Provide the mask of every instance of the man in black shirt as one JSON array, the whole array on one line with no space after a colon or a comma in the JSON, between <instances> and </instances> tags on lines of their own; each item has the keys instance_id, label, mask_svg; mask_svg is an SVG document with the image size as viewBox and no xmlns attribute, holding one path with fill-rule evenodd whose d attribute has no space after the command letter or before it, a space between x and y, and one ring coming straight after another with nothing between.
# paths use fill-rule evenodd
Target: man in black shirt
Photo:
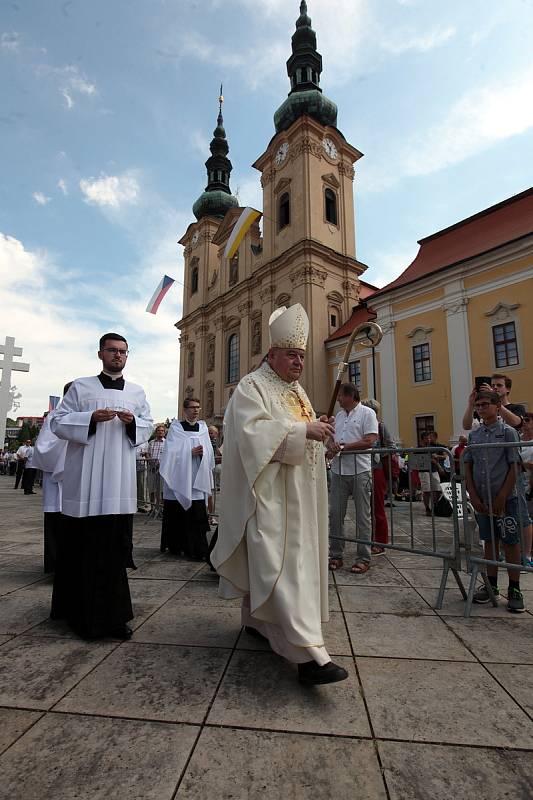
<instances>
[{"instance_id":1,"label":"man in black shirt","mask_svg":"<svg viewBox=\"0 0 533 800\"><path fill-rule=\"evenodd\" d=\"M512 386L512 379L504 374L493 374L491 377L491 385L483 384L479 389L475 387L469 396L468 403L463 419L463 428L466 430L471 430L474 417L474 403L476 395L480 391L496 391L500 397L500 403L499 414L502 420L510 426L518 430L522 427L523 416L525 415L526 411L524 406L520 404L514 404L509 402L509 397Z\"/></svg>"}]
</instances>

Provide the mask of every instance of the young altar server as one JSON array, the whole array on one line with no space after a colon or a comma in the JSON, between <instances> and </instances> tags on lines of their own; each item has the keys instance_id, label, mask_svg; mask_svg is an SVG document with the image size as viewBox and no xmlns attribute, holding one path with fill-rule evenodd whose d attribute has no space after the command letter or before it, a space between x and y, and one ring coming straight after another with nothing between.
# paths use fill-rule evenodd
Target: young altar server
<instances>
[{"instance_id":1,"label":"young altar server","mask_svg":"<svg viewBox=\"0 0 533 800\"><path fill-rule=\"evenodd\" d=\"M44 573L54 573L61 537L62 483L67 442L57 437L51 430L51 422L58 409L54 409L47 414L35 444L32 462L35 468L42 470L42 495L44 522ZM67 392L71 385L71 381L64 386L63 395Z\"/></svg>"},{"instance_id":2,"label":"young altar server","mask_svg":"<svg viewBox=\"0 0 533 800\"><path fill-rule=\"evenodd\" d=\"M131 547L133 516L137 508L135 447L147 441L152 431L152 420L144 391L140 386L125 381L122 374L128 358L128 347L124 337L115 333L108 333L101 337L98 356L102 363L102 372L97 376L77 379L73 383L51 421L51 431L68 442L64 468L62 505L65 530L65 544L55 575L53 617L64 616L75 631L87 639L109 635L126 640L133 634L127 623L133 616L126 566L131 565Z\"/></svg>"},{"instance_id":3,"label":"young altar server","mask_svg":"<svg viewBox=\"0 0 533 800\"><path fill-rule=\"evenodd\" d=\"M160 463L160 474L164 481L163 490L164 503L161 542L161 552L167 550L176 555L183 555L198 560L206 560L208 548L206 534L209 529L207 505L213 490L213 473L215 461L213 448L206 423L199 419L200 403L196 398L188 397L183 402L184 419L180 421L173 419L166 440Z\"/></svg>"},{"instance_id":4,"label":"young altar server","mask_svg":"<svg viewBox=\"0 0 533 800\"><path fill-rule=\"evenodd\" d=\"M298 666L299 681L305 684L324 684L346 679L347 671L332 662L324 645L321 622L328 620L328 509L324 441L334 433L333 419L317 419L307 395L298 381L303 368L310 321L303 307L298 303L288 308L277 309L269 319L270 347L267 359L259 368L241 379L226 409L218 541L211 555L211 562L221 577L219 591L223 597L243 597L242 621L248 634L268 639L273 650Z\"/></svg>"}]
</instances>

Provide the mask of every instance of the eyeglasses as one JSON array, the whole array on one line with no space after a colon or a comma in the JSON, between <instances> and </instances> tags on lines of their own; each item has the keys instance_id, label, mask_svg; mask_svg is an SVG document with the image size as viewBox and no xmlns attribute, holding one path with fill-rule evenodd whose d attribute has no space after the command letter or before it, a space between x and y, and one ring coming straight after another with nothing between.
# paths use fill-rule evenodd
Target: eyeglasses
<instances>
[{"instance_id":1,"label":"eyeglasses","mask_svg":"<svg viewBox=\"0 0 533 800\"><path fill-rule=\"evenodd\" d=\"M122 356L128 356L129 352L130 351L126 349L122 349L111 347L107 348L103 348L104 352L107 352L113 354L119 354Z\"/></svg>"}]
</instances>

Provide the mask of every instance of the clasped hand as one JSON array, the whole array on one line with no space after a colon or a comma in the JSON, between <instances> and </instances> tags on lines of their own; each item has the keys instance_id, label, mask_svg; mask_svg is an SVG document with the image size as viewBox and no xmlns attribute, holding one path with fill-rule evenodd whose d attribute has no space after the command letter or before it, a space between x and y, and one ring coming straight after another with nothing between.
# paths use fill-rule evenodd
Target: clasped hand
<instances>
[{"instance_id":1,"label":"clasped hand","mask_svg":"<svg viewBox=\"0 0 533 800\"><path fill-rule=\"evenodd\" d=\"M199 455L199 456L203 455L203 447L202 445L198 445L194 447L191 450L192 455Z\"/></svg>"},{"instance_id":2,"label":"clasped hand","mask_svg":"<svg viewBox=\"0 0 533 800\"><path fill-rule=\"evenodd\" d=\"M96 423L109 421L117 417L125 424L129 424L133 421L134 417L133 413L127 410L116 411L108 408L100 409L93 412L91 420Z\"/></svg>"},{"instance_id":3,"label":"clasped hand","mask_svg":"<svg viewBox=\"0 0 533 800\"><path fill-rule=\"evenodd\" d=\"M311 440L324 442L329 438L334 436L335 430L335 418L333 417L328 418L324 415L320 417L318 421L307 423L307 427L306 438Z\"/></svg>"}]
</instances>

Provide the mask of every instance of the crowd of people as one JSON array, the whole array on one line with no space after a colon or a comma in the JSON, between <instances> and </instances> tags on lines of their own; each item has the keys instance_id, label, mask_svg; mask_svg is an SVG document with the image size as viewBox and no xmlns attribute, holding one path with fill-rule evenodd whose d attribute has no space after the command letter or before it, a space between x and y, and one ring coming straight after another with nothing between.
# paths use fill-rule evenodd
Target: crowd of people
<instances>
[{"instance_id":1,"label":"crowd of people","mask_svg":"<svg viewBox=\"0 0 533 800\"><path fill-rule=\"evenodd\" d=\"M328 570L343 569L345 548L344 523L350 496L354 504L357 547L351 572L359 576L369 571L373 558L383 555L389 542L386 506L402 500L422 501L421 512L434 517L443 498L443 483L464 472L485 552L489 585L476 592L474 602L488 602L499 594L497 578L500 543L509 572L508 609L515 612L525 610L519 582L521 562L531 566L531 525L526 498L531 495L533 447L520 449L518 431L525 442L533 437L533 416L509 401L510 378L498 374L476 388L469 397L463 422L465 435L451 451L439 444L437 431L423 431L418 450L428 454L426 467L410 468L409 454L397 449L375 399L362 400L353 383L342 384L338 396L339 412L331 418L317 416L299 381L304 365L309 322L301 304L275 311L270 318L270 348L259 368L239 381L225 412L223 444L217 428L202 421L200 403L194 396L184 399L182 419L154 426L143 388L123 379L129 352L125 338L115 333L104 334L99 343L100 374L68 383L61 404L48 415L35 446L29 440L18 449L15 460L3 458L4 471L14 464L15 484L32 494L36 469L42 471L45 520L45 571L54 573L51 617L64 620L85 639L109 636L130 639L133 613L126 569L135 569L132 541L134 512L153 510L161 514L161 553L209 562L220 576L219 591L224 598L242 597L242 621L248 634L267 640L274 651L297 665L299 680L306 685L344 680L347 671L332 662L323 643L321 624L328 619ZM508 448L476 449L469 444L513 442ZM214 496L220 488L215 515Z\"/></svg>"}]
</instances>

